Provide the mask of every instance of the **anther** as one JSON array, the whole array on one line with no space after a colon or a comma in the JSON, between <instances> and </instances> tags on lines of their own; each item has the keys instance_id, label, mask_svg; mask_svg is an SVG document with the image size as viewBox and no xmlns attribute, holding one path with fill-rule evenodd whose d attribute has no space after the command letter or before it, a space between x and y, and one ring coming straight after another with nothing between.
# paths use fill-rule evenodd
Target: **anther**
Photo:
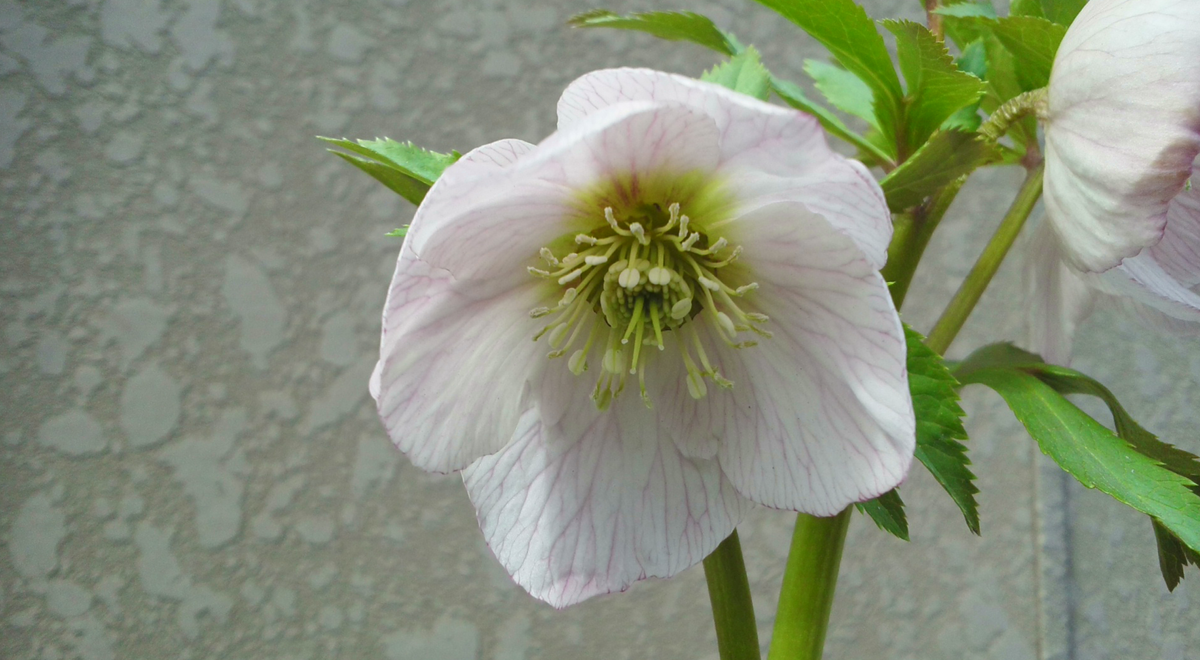
<instances>
[{"instance_id":1,"label":"anther","mask_svg":"<svg viewBox=\"0 0 1200 660\"><path fill-rule=\"evenodd\" d=\"M568 306L574 301L578 294L578 288L568 288L557 305L557 308L562 308Z\"/></svg>"},{"instance_id":2,"label":"anther","mask_svg":"<svg viewBox=\"0 0 1200 660\"><path fill-rule=\"evenodd\" d=\"M584 258L586 264L590 266L594 266L599 265L606 263L609 257L606 255L590 255Z\"/></svg>"},{"instance_id":3,"label":"anther","mask_svg":"<svg viewBox=\"0 0 1200 660\"><path fill-rule=\"evenodd\" d=\"M642 245L649 245L650 242L645 233L644 227L638 222L630 223L629 230Z\"/></svg>"},{"instance_id":4,"label":"anther","mask_svg":"<svg viewBox=\"0 0 1200 660\"><path fill-rule=\"evenodd\" d=\"M622 287L628 289L634 289L640 282L640 272L635 268L629 267L622 271L618 279L618 284Z\"/></svg>"},{"instance_id":5,"label":"anther","mask_svg":"<svg viewBox=\"0 0 1200 660\"><path fill-rule=\"evenodd\" d=\"M656 285L663 286L669 284L672 278L670 269L662 267L654 267L649 270L648 275L649 282Z\"/></svg>"},{"instance_id":6,"label":"anther","mask_svg":"<svg viewBox=\"0 0 1200 660\"><path fill-rule=\"evenodd\" d=\"M564 285L578 278L582 274L583 270L582 268L578 268L574 270L561 277L557 280L560 285Z\"/></svg>"},{"instance_id":7,"label":"anther","mask_svg":"<svg viewBox=\"0 0 1200 660\"><path fill-rule=\"evenodd\" d=\"M540 318L546 316L550 314L552 310L547 307L538 307L530 310L529 314L531 318Z\"/></svg>"},{"instance_id":8,"label":"anther","mask_svg":"<svg viewBox=\"0 0 1200 660\"><path fill-rule=\"evenodd\" d=\"M680 224L679 234L678 234L681 239L688 235L688 227L690 220L688 216L682 215L679 220Z\"/></svg>"},{"instance_id":9,"label":"anther","mask_svg":"<svg viewBox=\"0 0 1200 660\"><path fill-rule=\"evenodd\" d=\"M699 239L701 235L697 232L693 232L683 241L680 247L682 251L689 251L695 244Z\"/></svg>"},{"instance_id":10,"label":"anther","mask_svg":"<svg viewBox=\"0 0 1200 660\"><path fill-rule=\"evenodd\" d=\"M528 272L534 276L546 278L550 277L550 273L547 271L533 267L528 267Z\"/></svg>"},{"instance_id":11,"label":"anther","mask_svg":"<svg viewBox=\"0 0 1200 660\"><path fill-rule=\"evenodd\" d=\"M604 215L606 220L610 226L614 231L619 231L619 227L614 215L611 207L606 207L604 211Z\"/></svg>"},{"instance_id":12,"label":"anther","mask_svg":"<svg viewBox=\"0 0 1200 660\"><path fill-rule=\"evenodd\" d=\"M741 296L748 292L758 289L759 287L758 283L753 282L746 285L740 286L734 291L735 295Z\"/></svg>"},{"instance_id":13,"label":"anther","mask_svg":"<svg viewBox=\"0 0 1200 660\"><path fill-rule=\"evenodd\" d=\"M558 266L560 262L548 248L542 247L540 251L540 255L549 265L554 266Z\"/></svg>"},{"instance_id":14,"label":"anther","mask_svg":"<svg viewBox=\"0 0 1200 660\"><path fill-rule=\"evenodd\" d=\"M759 313L752 312L750 313L746 313L746 317L752 321L759 323L764 323L769 321L769 316Z\"/></svg>"},{"instance_id":15,"label":"anther","mask_svg":"<svg viewBox=\"0 0 1200 660\"><path fill-rule=\"evenodd\" d=\"M585 234L578 234L575 238L576 244L584 244L593 246L597 244L597 239L591 235Z\"/></svg>"},{"instance_id":16,"label":"anther","mask_svg":"<svg viewBox=\"0 0 1200 660\"><path fill-rule=\"evenodd\" d=\"M691 311L693 303L692 298L684 298L673 304L669 315L675 320L680 320L687 316Z\"/></svg>"},{"instance_id":17,"label":"anther","mask_svg":"<svg viewBox=\"0 0 1200 660\"><path fill-rule=\"evenodd\" d=\"M722 288L719 283L713 280L703 276L699 276L698 279L699 283L706 288L712 291L718 291Z\"/></svg>"}]
</instances>

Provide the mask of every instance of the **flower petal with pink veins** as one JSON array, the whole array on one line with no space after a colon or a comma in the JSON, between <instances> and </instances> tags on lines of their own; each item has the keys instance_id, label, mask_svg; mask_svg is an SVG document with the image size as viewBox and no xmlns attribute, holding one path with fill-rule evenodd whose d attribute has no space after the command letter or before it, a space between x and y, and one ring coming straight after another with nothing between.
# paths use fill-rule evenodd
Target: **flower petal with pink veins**
<instances>
[{"instance_id":1,"label":"flower petal with pink veins","mask_svg":"<svg viewBox=\"0 0 1200 660\"><path fill-rule=\"evenodd\" d=\"M542 400L538 408L554 410L544 420L537 409L525 415L515 441L497 454L481 458L462 472L488 546L517 583L534 596L559 609L600 594L622 591L641 578L672 576L701 561L733 530L748 505L724 477L715 461L687 459L662 435L656 415L635 396L620 396L607 413L596 410L589 398L591 383L562 369L549 369L539 388Z\"/></svg>"},{"instance_id":2,"label":"flower petal with pink veins","mask_svg":"<svg viewBox=\"0 0 1200 660\"><path fill-rule=\"evenodd\" d=\"M1175 0L1091 0L1078 15L1060 45L1050 79L1046 139L1045 203L1049 220L1061 240L1064 258L1079 270L1099 272L1161 240L1169 201L1182 190L1200 148L1200 2Z\"/></svg>"},{"instance_id":3,"label":"flower petal with pink veins","mask_svg":"<svg viewBox=\"0 0 1200 660\"><path fill-rule=\"evenodd\" d=\"M716 129L710 118L678 105L627 103L599 112L542 142L535 150L481 176L484 167L472 153L463 158L473 165L466 176L455 176L459 162L452 165L429 192L413 221L406 241L421 258L461 279L529 278L523 267L513 267L525 254L533 264L540 248L563 236L590 229L604 220L600 210L583 225L577 208L577 191L608 181L636 181L639 175L660 176L664 173L712 172L716 164Z\"/></svg>"},{"instance_id":4,"label":"flower petal with pink veins","mask_svg":"<svg viewBox=\"0 0 1200 660\"><path fill-rule=\"evenodd\" d=\"M915 419L908 387L905 337L884 281L853 242L797 203L779 203L761 207L729 224L728 239L743 246L753 268L749 276L760 284L753 297L754 309L771 317L763 327L774 335L751 347L732 350L716 341L712 332L701 333L715 367L734 384L729 391L710 386L707 398L692 402L685 391L672 393L663 403L664 416L684 421L677 438L688 455L715 449L723 471L746 498L770 506L821 515L835 515L849 504L877 496L899 484L907 474L915 444ZM709 428L706 441L689 436Z\"/></svg>"},{"instance_id":5,"label":"flower petal with pink veins","mask_svg":"<svg viewBox=\"0 0 1200 660\"><path fill-rule=\"evenodd\" d=\"M533 405L528 381L546 367L545 349L531 340L539 327L528 311L546 300L542 284L525 275L525 281L516 287L505 281L462 281L416 257L405 243L385 308L383 344L371 386L381 420L390 437L418 468L443 473L461 469L479 457L499 451L513 438L519 418Z\"/></svg>"},{"instance_id":6,"label":"flower petal with pink veins","mask_svg":"<svg viewBox=\"0 0 1200 660\"><path fill-rule=\"evenodd\" d=\"M560 129L572 127L613 104L633 101L677 103L699 110L712 117L720 133L720 171L736 181L745 181L746 190L739 197L759 203L788 200L801 202L855 240L877 269L884 264L892 232L891 220L882 191L862 164L844 157L830 149L817 119L801 112L772 105L714 84L653 70L628 68L597 71L583 76L571 84L560 99L558 107Z\"/></svg>"},{"instance_id":7,"label":"flower petal with pink veins","mask_svg":"<svg viewBox=\"0 0 1200 660\"><path fill-rule=\"evenodd\" d=\"M1147 250L1149 254L1167 273L1185 287L1194 287L1200 283L1200 188L1194 187L1177 195L1172 201L1168 209L1167 223L1162 240Z\"/></svg>"}]
</instances>

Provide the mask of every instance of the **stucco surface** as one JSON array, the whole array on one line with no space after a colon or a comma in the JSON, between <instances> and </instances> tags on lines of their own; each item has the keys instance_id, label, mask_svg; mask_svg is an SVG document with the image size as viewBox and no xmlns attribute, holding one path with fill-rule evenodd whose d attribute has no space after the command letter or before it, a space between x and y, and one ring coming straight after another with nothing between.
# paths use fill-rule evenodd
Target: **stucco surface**
<instances>
[{"instance_id":1,"label":"stucco surface","mask_svg":"<svg viewBox=\"0 0 1200 660\"><path fill-rule=\"evenodd\" d=\"M717 60L701 48L622 33L570 31L563 22L592 1L380 0L71 0L48 2L0 0L0 619L0 658L385 658L389 659L716 658L714 637L701 568L558 612L527 597L488 555L460 480L414 470L386 441L365 388L378 343L379 314L399 243L382 235L411 218L411 206L324 151L313 135L404 138L432 148L464 150L504 136L538 141L552 130L554 101L565 84L586 70L636 64L696 75ZM1192 658L1200 654L1195 575L1169 595L1158 578L1152 535L1144 517L1068 482L1043 460L994 394L967 389L965 399L983 517L983 538L970 535L955 507L920 467L904 487L914 540L902 544L859 516L851 527L826 657L891 659ZM1146 426L1194 451L1199 450L1200 342L1164 337L1115 314L1100 314L1082 332L1077 365L1111 385ZM997 223L1020 173L995 170L973 178L929 251L905 311L906 321L927 330ZM704 12L761 50L775 72L799 81L804 57L824 57L814 43L762 8L744 0L686 1L669 6ZM793 518L787 513L759 509L741 527L764 645L768 642ZM1018 335L1019 269L1008 263L951 352ZM873 16L920 18L916 0L865 2ZM668 7L622 0L607 6L622 11Z\"/></svg>"}]
</instances>

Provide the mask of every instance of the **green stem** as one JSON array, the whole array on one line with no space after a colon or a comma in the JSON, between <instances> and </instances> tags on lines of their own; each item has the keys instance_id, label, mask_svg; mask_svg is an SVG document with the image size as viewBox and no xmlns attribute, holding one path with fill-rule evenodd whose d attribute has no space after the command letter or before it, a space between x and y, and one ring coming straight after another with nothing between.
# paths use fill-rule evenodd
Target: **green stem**
<instances>
[{"instance_id":1,"label":"green stem","mask_svg":"<svg viewBox=\"0 0 1200 660\"><path fill-rule=\"evenodd\" d=\"M713 613L718 642L720 660L760 660L761 656L756 623L748 580L737 532L735 529L703 562Z\"/></svg>"},{"instance_id":2,"label":"green stem","mask_svg":"<svg viewBox=\"0 0 1200 660\"><path fill-rule=\"evenodd\" d=\"M822 656L826 631L833 602L841 557L853 507L849 507L837 515L829 518L820 518L805 514L798 514L780 596L769 656L769 660L819 660Z\"/></svg>"},{"instance_id":3,"label":"green stem","mask_svg":"<svg viewBox=\"0 0 1200 660\"><path fill-rule=\"evenodd\" d=\"M932 235L967 179L965 176L944 187L924 205L908 213L897 216L895 220L895 232L888 250L888 261L881 273L890 284L890 291L896 308L900 310L916 270Z\"/></svg>"},{"instance_id":4,"label":"green stem","mask_svg":"<svg viewBox=\"0 0 1200 660\"><path fill-rule=\"evenodd\" d=\"M997 271L1014 242L1042 192L1044 163L1038 163L1028 174L1017 195L996 232L927 337L926 344L940 354L944 354L972 311Z\"/></svg>"}]
</instances>

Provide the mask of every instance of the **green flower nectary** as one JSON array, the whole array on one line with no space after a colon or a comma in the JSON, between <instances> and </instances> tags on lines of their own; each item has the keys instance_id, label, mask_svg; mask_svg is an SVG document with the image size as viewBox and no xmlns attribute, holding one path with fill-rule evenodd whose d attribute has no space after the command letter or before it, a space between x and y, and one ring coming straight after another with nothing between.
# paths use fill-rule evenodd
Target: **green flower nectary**
<instances>
[{"instance_id":1,"label":"green flower nectary","mask_svg":"<svg viewBox=\"0 0 1200 660\"><path fill-rule=\"evenodd\" d=\"M418 210L401 250L385 310L380 358L370 386L392 441L422 470L461 471L489 547L515 580L534 596L559 607L627 587L639 578L671 576L703 559L731 532L750 502L826 516L887 491L906 477L916 436L902 328L881 275L892 226L882 192L862 165L831 152L815 119L702 82L649 70L596 71L572 83L558 103L559 130L537 146L507 139L475 149L445 171Z\"/></svg>"}]
</instances>

